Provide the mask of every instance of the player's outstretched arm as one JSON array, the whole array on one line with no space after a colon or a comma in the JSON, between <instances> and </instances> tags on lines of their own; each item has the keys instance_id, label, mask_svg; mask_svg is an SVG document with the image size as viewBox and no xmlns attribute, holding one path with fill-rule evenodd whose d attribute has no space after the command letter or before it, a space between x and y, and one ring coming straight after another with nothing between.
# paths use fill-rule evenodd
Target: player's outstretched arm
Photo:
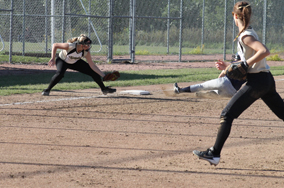
<instances>
[{"instance_id":1,"label":"player's outstretched arm","mask_svg":"<svg viewBox=\"0 0 284 188\"><path fill-rule=\"evenodd\" d=\"M90 52L88 52L86 56L86 59L88 63L92 70L98 74L102 77L106 76L105 75L95 64L92 60L91 57Z\"/></svg>"}]
</instances>

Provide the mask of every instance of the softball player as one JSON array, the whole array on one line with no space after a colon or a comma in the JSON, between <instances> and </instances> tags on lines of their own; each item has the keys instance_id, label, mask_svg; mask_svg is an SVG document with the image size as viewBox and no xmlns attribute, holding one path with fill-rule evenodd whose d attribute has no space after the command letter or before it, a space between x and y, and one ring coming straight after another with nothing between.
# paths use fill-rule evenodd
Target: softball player
<instances>
[{"instance_id":1,"label":"softball player","mask_svg":"<svg viewBox=\"0 0 284 188\"><path fill-rule=\"evenodd\" d=\"M233 120L236 118L252 104L258 99L261 98L264 102L280 119L284 120L284 101L276 91L275 82L273 77L269 70L270 69L266 62L265 57L270 54L269 50L260 42L256 33L249 25L251 14L251 6L246 2L241 1L236 3L234 6L232 14L236 25L239 29L238 42L238 52L243 54L243 57L240 62L247 67L247 81L243 87L234 95L222 112L220 118L220 125L214 146L204 151L200 151L194 150L193 153L199 158L207 161L216 166L220 160L220 154L224 144L230 133Z\"/></svg>"},{"instance_id":2,"label":"softball player","mask_svg":"<svg viewBox=\"0 0 284 188\"><path fill-rule=\"evenodd\" d=\"M52 47L52 52L50 61L48 63L49 66L53 66L55 63L57 69L56 74L53 76L47 89L43 90L42 95L48 96L52 88L63 78L65 73L68 68L88 75L92 77L95 82L99 85L103 94L112 93L116 92L116 89L110 88L111 87L106 87L102 81L101 77L104 77L105 75L94 63L91 58L90 50L92 42L91 39L83 34L79 36L68 40L67 43L54 43ZM57 49L63 49L59 54L55 62L55 58ZM80 58L86 57L87 62Z\"/></svg>"},{"instance_id":3,"label":"softball player","mask_svg":"<svg viewBox=\"0 0 284 188\"><path fill-rule=\"evenodd\" d=\"M177 94L185 92L191 92L191 93L205 90L206 91L211 90L208 92L224 97L232 97L240 88L244 83L246 81L241 81L228 78L224 73L224 71L222 71L219 76L218 78L207 81L200 84L197 84L189 86L184 88L180 88L176 82L174 85L174 92ZM227 63L219 60L219 61L215 63L217 68L219 69L220 65L228 65ZM232 56L234 57L233 61L236 61L240 60L240 56L236 54Z\"/></svg>"}]
</instances>

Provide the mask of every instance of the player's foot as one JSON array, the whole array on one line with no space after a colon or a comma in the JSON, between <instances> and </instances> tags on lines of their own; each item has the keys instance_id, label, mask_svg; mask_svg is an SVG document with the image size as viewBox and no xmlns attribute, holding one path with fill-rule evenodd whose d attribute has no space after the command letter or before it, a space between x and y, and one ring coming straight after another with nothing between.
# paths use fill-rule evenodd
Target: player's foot
<instances>
[{"instance_id":1,"label":"player's foot","mask_svg":"<svg viewBox=\"0 0 284 188\"><path fill-rule=\"evenodd\" d=\"M113 93L116 92L116 89L115 89L108 87L104 87L106 88L102 90L103 94L106 95L109 93Z\"/></svg>"},{"instance_id":2,"label":"player's foot","mask_svg":"<svg viewBox=\"0 0 284 188\"><path fill-rule=\"evenodd\" d=\"M177 83L174 83L174 91L177 95L178 94L181 92L181 89L179 88Z\"/></svg>"},{"instance_id":3,"label":"player's foot","mask_svg":"<svg viewBox=\"0 0 284 188\"><path fill-rule=\"evenodd\" d=\"M218 165L218 164L220 160L220 155L214 155L213 152L214 151L213 147L210 148L205 151L202 151L194 150L193 153L195 155L200 159L202 159L207 161L212 165L216 165L214 166Z\"/></svg>"},{"instance_id":4,"label":"player's foot","mask_svg":"<svg viewBox=\"0 0 284 188\"><path fill-rule=\"evenodd\" d=\"M50 90L45 89L44 91L43 89L42 95L45 96L49 96Z\"/></svg>"}]
</instances>

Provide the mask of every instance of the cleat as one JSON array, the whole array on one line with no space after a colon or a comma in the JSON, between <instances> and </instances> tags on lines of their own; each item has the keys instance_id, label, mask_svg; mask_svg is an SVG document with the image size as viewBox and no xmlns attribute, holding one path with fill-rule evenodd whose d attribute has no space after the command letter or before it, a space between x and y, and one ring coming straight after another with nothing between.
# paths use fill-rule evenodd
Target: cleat
<instances>
[{"instance_id":1,"label":"cleat","mask_svg":"<svg viewBox=\"0 0 284 188\"><path fill-rule=\"evenodd\" d=\"M107 93L112 93L116 92L116 89L115 89L108 87L104 87L106 88L102 90L102 93L105 95L109 94Z\"/></svg>"},{"instance_id":2,"label":"cleat","mask_svg":"<svg viewBox=\"0 0 284 188\"><path fill-rule=\"evenodd\" d=\"M179 88L177 83L175 83L174 86L174 91L177 95L178 94L181 92L181 89Z\"/></svg>"},{"instance_id":3,"label":"cleat","mask_svg":"<svg viewBox=\"0 0 284 188\"><path fill-rule=\"evenodd\" d=\"M42 95L45 96L49 96L50 91L46 89L44 91L43 89Z\"/></svg>"},{"instance_id":4,"label":"cleat","mask_svg":"<svg viewBox=\"0 0 284 188\"><path fill-rule=\"evenodd\" d=\"M200 159L208 161L210 164L211 165L217 166L220 160L220 155L214 155L213 152L214 151L213 147L210 148L205 151L202 151L194 150L193 153L195 155Z\"/></svg>"}]
</instances>

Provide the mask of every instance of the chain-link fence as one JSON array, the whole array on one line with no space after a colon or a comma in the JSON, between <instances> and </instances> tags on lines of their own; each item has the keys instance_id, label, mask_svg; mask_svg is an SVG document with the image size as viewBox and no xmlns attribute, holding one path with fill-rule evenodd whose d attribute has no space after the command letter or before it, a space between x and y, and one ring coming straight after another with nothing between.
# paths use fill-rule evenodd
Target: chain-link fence
<instances>
[{"instance_id":1,"label":"chain-link fence","mask_svg":"<svg viewBox=\"0 0 284 188\"><path fill-rule=\"evenodd\" d=\"M65 42L72 37L78 36L82 33L87 34L95 42L90 52L94 55L103 57L103 61L110 61L128 59L134 62L140 59L152 61L163 55L163 60L184 61L206 59L207 54L221 54L225 59L235 52L235 45L233 41L238 31L233 22L231 12L236 0L119 0L0 0L0 54L9 54L12 62L12 55L50 56L52 44L56 42ZM283 10L284 1L262 0L250 0L253 10L252 25L257 32L261 40L274 52L283 51Z\"/></svg>"}]
</instances>

